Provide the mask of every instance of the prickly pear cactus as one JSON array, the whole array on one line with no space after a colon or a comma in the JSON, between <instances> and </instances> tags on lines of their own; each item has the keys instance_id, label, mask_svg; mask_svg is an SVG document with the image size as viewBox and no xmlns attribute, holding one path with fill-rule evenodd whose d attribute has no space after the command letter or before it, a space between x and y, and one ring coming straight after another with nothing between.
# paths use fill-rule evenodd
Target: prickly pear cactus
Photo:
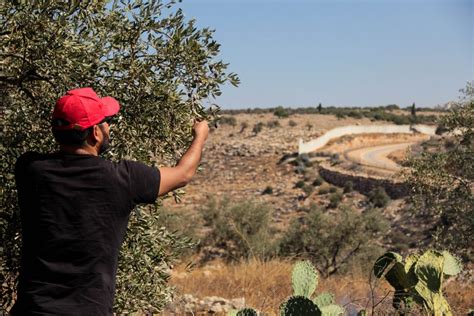
<instances>
[{"instance_id":1,"label":"prickly pear cactus","mask_svg":"<svg viewBox=\"0 0 474 316\"><path fill-rule=\"evenodd\" d=\"M345 309L341 306L333 304L331 304L320 308L322 316L338 316L345 313Z\"/></svg>"},{"instance_id":2,"label":"prickly pear cactus","mask_svg":"<svg viewBox=\"0 0 474 316\"><path fill-rule=\"evenodd\" d=\"M313 302L317 305L321 312L321 316L337 316L345 313L345 309L341 306L334 304L334 295L328 292L324 292L313 299Z\"/></svg>"},{"instance_id":3,"label":"prickly pear cactus","mask_svg":"<svg viewBox=\"0 0 474 316\"><path fill-rule=\"evenodd\" d=\"M293 268L292 276L293 296L303 296L309 299L317 287L319 277L317 272L313 265L308 261L300 261L295 264Z\"/></svg>"},{"instance_id":4,"label":"prickly pear cactus","mask_svg":"<svg viewBox=\"0 0 474 316\"><path fill-rule=\"evenodd\" d=\"M256 316L258 315L257 311L251 308L245 308L240 310L234 315L237 316Z\"/></svg>"},{"instance_id":5,"label":"prickly pear cactus","mask_svg":"<svg viewBox=\"0 0 474 316\"><path fill-rule=\"evenodd\" d=\"M311 300L304 296L292 296L285 302L281 305L280 310L280 315L283 316L322 316L321 312L319 309Z\"/></svg>"},{"instance_id":6,"label":"prickly pear cactus","mask_svg":"<svg viewBox=\"0 0 474 316\"><path fill-rule=\"evenodd\" d=\"M401 291L409 288L415 285L417 281L413 274L408 273L404 264L402 256L394 252L387 252L376 260L374 267L374 273L377 278L384 276L387 281L395 288L395 290Z\"/></svg>"},{"instance_id":7,"label":"prickly pear cactus","mask_svg":"<svg viewBox=\"0 0 474 316\"><path fill-rule=\"evenodd\" d=\"M334 296L332 293L326 292L324 292L322 293L313 299L314 304L315 304L321 309L322 307L330 305L334 303Z\"/></svg>"},{"instance_id":8,"label":"prickly pear cactus","mask_svg":"<svg viewBox=\"0 0 474 316\"><path fill-rule=\"evenodd\" d=\"M447 251L446 250L442 252L442 254L444 258L443 272L445 275L452 276L457 275L462 269L462 264L460 260L452 255Z\"/></svg>"},{"instance_id":9,"label":"prickly pear cactus","mask_svg":"<svg viewBox=\"0 0 474 316\"><path fill-rule=\"evenodd\" d=\"M415 266L415 273L419 280L415 287L415 290L422 299L422 304L426 311L435 316L448 316L452 315L449 305L443 296L441 289L443 278L443 274L445 257L441 252L431 250L424 253L418 260Z\"/></svg>"},{"instance_id":10,"label":"prickly pear cactus","mask_svg":"<svg viewBox=\"0 0 474 316\"><path fill-rule=\"evenodd\" d=\"M442 291L442 287L444 276L456 275L462 270L461 261L446 251L441 252L430 250L421 255L409 255L403 264L401 256L393 252L389 252L380 257L376 262L374 266L374 273L377 278L384 276L387 281L395 288L395 294L393 300L393 306L401 312L408 311L414 302L418 303L426 310L428 314L436 316L448 316L452 315L449 305L443 295Z\"/></svg>"}]
</instances>

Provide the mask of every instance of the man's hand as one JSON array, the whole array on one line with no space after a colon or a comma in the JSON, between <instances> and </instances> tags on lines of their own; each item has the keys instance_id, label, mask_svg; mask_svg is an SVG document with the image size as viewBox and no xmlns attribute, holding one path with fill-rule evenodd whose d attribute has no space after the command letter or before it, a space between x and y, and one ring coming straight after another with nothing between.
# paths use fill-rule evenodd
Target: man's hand
<instances>
[{"instance_id":1,"label":"man's hand","mask_svg":"<svg viewBox=\"0 0 474 316\"><path fill-rule=\"evenodd\" d=\"M160 184L159 195L161 196L177 188L185 186L186 184L190 182L195 173L199 163L204 145L209 133L209 128L208 123L206 120L194 123L192 132L194 138L190 146L175 167L166 167L160 168L161 179Z\"/></svg>"},{"instance_id":2,"label":"man's hand","mask_svg":"<svg viewBox=\"0 0 474 316\"><path fill-rule=\"evenodd\" d=\"M208 136L209 132L209 129L208 122L205 120L201 121L196 121L193 126L193 137L196 138L201 138L204 140L206 140Z\"/></svg>"}]
</instances>

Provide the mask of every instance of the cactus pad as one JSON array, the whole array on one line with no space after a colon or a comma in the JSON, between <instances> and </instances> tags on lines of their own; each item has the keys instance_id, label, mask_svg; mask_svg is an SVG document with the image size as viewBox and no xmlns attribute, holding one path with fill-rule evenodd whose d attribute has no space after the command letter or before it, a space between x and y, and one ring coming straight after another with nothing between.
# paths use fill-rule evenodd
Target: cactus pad
<instances>
[{"instance_id":1,"label":"cactus pad","mask_svg":"<svg viewBox=\"0 0 474 316\"><path fill-rule=\"evenodd\" d=\"M447 251L443 251L442 254L444 258L443 273L447 275L453 276L458 274L462 269L462 265L460 260L452 255Z\"/></svg>"},{"instance_id":2,"label":"cactus pad","mask_svg":"<svg viewBox=\"0 0 474 316\"><path fill-rule=\"evenodd\" d=\"M402 256L397 253L393 252L388 252L378 258L375 263L373 269L374 269L374 273L377 278L379 278L383 276L384 272L386 273L390 268L393 264L402 262Z\"/></svg>"},{"instance_id":3,"label":"cactus pad","mask_svg":"<svg viewBox=\"0 0 474 316\"><path fill-rule=\"evenodd\" d=\"M281 305L280 310L280 315L283 316L322 316L321 312L317 306L309 299L303 296L291 296L286 302Z\"/></svg>"},{"instance_id":4,"label":"cactus pad","mask_svg":"<svg viewBox=\"0 0 474 316\"><path fill-rule=\"evenodd\" d=\"M378 258L374 266L374 273L377 278L379 278L384 275L386 279L397 291L403 291L413 286L417 283L417 279L414 273L406 272L406 265L403 264L401 255L392 252L388 252Z\"/></svg>"},{"instance_id":5,"label":"cactus pad","mask_svg":"<svg viewBox=\"0 0 474 316\"><path fill-rule=\"evenodd\" d=\"M441 287L443 280L444 256L441 252L431 250L426 252L420 257L415 266L415 273L419 280L415 287L416 291L423 301L422 303L424 307L430 314L437 315L443 315L448 316L452 315L449 305L443 296L441 289Z\"/></svg>"},{"instance_id":6,"label":"cactus pad","mask_svg":"<svg viewBox=\"0 0 474 316\"><path fill-rule=\"evenodd\" d=\"M334 303L334 295L328 292L324 292L313 299L314 304L315 304L321 309L325 306L326 306L330 305Z\"/></svg>"},{"instance_id":7,"label":"cactus pad","mask_svg":"<svg viewBox=\"0 0 474 316\"><path fill-rule=\"evenodd\" d=\"M318 281L318 274L316 270L312 264L308 261L300 261L295 264L293 268L292 277L293 295L297 296L301 295L309 299L317 287Z\"/></svg>"},{"instance_id":8,"label":"cactus pad","mask_svg":"<svg viewBox=\"0 0 474 316\"><path fill-rule=\"evenodd\" d=\"M321 308L321 315L324 316L338 316L345 313L345 309L339 305L331 304L332 305L328 305Z\"/></svg>"},{"instance_id":9,"label":"cactus pad","mask_svg":"<svg viewBox=\"0 0 474 316\"><path fill-rule=\"evenodd\" d=\"M236 315L237 316L256 316L258 315L257 311L251 308L246 308L239 310Z\"/></svg>"}]
</instances>

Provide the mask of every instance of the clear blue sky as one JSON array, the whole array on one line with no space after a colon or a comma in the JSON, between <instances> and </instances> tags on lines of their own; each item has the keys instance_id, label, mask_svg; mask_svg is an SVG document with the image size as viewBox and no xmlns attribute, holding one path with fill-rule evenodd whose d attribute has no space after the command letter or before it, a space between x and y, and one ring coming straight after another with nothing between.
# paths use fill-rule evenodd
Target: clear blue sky
<instances>
[{"instance_id":1,"label":"clear blue sky","mask_svg":"<svg viewBox=\"0 0 474 316\"><path fill-rule=\"evenodd\" d=\"M473 53L474 49L474 0L424 0L374 0L370 1L330 0L324 1L284 0L183 0L180 6L188 19L195 18L199 27L209 27L216 30L214 38L221 44L221 59L230 64L229 70L238 73L242 83L238 88L223 86L223 95L216 100L224 109L256 107L287 106L313 106L320 102L327 106L373 106L391 104L407 106L414 102L419 106L432 106L456 99L467 81L474 79Z\"/></svg>"}]
</instances>

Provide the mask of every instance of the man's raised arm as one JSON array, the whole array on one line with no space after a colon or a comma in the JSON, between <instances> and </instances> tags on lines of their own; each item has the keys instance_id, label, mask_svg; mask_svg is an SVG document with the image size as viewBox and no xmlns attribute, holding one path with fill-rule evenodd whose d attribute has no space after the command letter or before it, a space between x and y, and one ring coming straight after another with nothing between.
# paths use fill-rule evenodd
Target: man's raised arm
<instances>
[{"instance_id":1,"label":"man's raised arm","mask_svg":"<svg viewBox=\"0 0 474 316\"><path fill-rule=\"evenodd\" d=\"M173 190L184 186L190 182L195 173L201 158L201 154L206 140L208 136L209 130L207 121L202 121L200 122L196 122L193 127L193 136L194 138L190 146L175 167L165 167L159 168L161 176L159 191L159 197Z\"/></svg>"}]
</instances>

